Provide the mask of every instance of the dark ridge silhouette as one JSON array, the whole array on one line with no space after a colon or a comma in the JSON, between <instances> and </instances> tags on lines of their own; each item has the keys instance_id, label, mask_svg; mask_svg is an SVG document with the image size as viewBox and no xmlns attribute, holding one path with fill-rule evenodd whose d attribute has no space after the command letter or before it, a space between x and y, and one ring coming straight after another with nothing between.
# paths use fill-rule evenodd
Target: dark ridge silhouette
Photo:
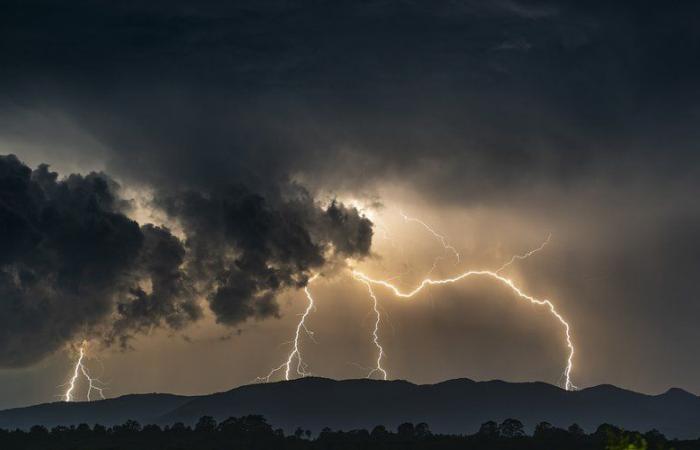
<instances>
[{"instance_id":1,"label":"dark ridge silhouette","mask_svg":"<svg viewBox=\"0 0 700 450\"><path fill-rule=\"evenodd\" d=\"M299 426L317 433L325 427L342 430L369 429L378 424L393 428L404 422L429 423L433 432L455 434L476 432L481 424L489 420L501 421L511 417L521 420L527 430L532 431L537 423L545 421L563 429L576 422L588 431L593 431L602 423L611 423L626 429L643 430L657 429L671 438L700 438L700 398L680 389L672 389L660 395L646 395L608 385L602 385L572 392L544 383L511 383L500 381L477 382L466 379L451 380L431 385L418 385L404 381L352 380L340 381L310 377L287 382L247 385L224 392L195 397L170 396L161 394L124 396L119 398L89 403L54 403L10 410L0 411L0 428L26 428L35 424L49 426L99 422L107 426L122 423L127 419L134 419L144 423L171 424L177 422L193 424L202 416L212 416L218 420L252 414L264 415L272 423L290 433Z\"/></svg>"},{"instance_id":2,"label":"dark ridge silhouette","mask_svg":"<svg viewBox=\"0 0 700 450\"><path fill-rule=\"evenodd\" d=\"M110 399L88 402L66 402L62 401L0 411L0 428L11 429L18 428L27 429L34 425L42 425L48 427L63 425L76 425L80 423L99 423L105 425L112 425L121 424L130 419L145 423L156 423L160 417L178 407L196 398L169 394L152 393L154 394L132 394Z\"/></svg>"}]
</instances>

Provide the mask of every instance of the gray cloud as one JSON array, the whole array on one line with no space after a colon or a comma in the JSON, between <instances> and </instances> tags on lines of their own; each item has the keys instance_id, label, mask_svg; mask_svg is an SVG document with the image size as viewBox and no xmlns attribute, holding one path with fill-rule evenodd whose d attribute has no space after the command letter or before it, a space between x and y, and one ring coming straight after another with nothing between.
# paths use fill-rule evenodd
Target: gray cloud
<instances>
[{"instance_id":1,"label":"gray cloud","mask_svg":"<svg viewBox=\"0 0 700 450\"><path fill-rule=\"evenodd\" d=\"M291 172L310 175L309 189L332 187L357 189L393 177L409 177L426 192L459 201L492 198L500 202L517 189L536 183L561 187L595 175L624 178L671 173L694 177L698 89L694 88L700 67L686 57L698 51L693 24L683 18L691 17L698 6L659 9L636 3L634 8L590 1L585 7L573 2L508 1L485 4L478 2L334 2L330 4L292 0L263 6L251 3L189 7L177 2L105 7L79 2L53 8L51 16L38 14L29 21L7 13L2 42L12 43L30 28L35 41L1 48L12 66L3 72L5 108L50 105L64 112L111 151L107 162L115 176L156 184L197 183L206 187L233 179L255 190L270 184L260 178L286 180ZM511 42L527 42L528 52L494 51ZM49 56L42 53L49 41L54 50ZM440 189L436 177L451 189ZM9 5L11 11L27 8Z\"/></svg>"},{"instance_id":2,"label":"gray cloud","mask_svg":"<svg viewBox=\"0 0 700 450\"><path fill-rule=\"evenodd\" d=\"M99 8L78 2L53 9L53 20L40 14L30 24L15 20L3 25L5 43L34 26L36 45L9 45L1 50L14 63L4 73L6 106L51 105L64 112L112 152L106 159L115 176L156 184L197 183L206 187L233 179L255 190L270 184L260 178L286 180L290 173L310 174L309 189L332 186L356 189L392 178L408 177L424 191L462 202L487 197L499 202L518 189L536 182L558 188L595 176L626 178L651 175L694 176L698 92L694 87L700 67L685 56L698 52L693 25L685 20L698 7L689 5L677 8L625 7L593 2L586 7L564 2L500 2L489 6L474 2L440 2L432 7L413 2L334 2L332 6L296 0L263 7L253 5L185 7L176 3ZM528 52L494 51L507 42L528 42ZM55 51L47 57L40 52L50 40ZM440 189L437 178L451 189Z\"/></svg>"}]
</instances>

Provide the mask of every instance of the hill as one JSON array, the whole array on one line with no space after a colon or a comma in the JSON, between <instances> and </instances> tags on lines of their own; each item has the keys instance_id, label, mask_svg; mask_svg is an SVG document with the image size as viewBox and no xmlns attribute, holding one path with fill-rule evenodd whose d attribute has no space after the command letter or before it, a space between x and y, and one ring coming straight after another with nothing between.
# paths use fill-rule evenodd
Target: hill
<instances>
[{"instance_id":1,"label":"hill","mask_svg":"<svg viewBox=\"0 0 700 450\"><path fill-rule=\"evenodd\" d=\"M60 402L0 411L0 428L27 427L37 423L49 426L96 422L111 426L132 418L144 423L164 424L177 422L194 423L200 416L209 415L219 419L250 414L262 414L275 426L290 431L299 426L318 432L323 428L342 429L371 428L379 423L393 428L404 422L427 422L435 433L472 433L486 420L500 421L510 417L519 419L531 430L537 422L546 421L556 426L565 427L575 422L591 432L602 423L610 423L627 429L644 431L656 428L671 438L700 438L700 397L676 388L659 395L646 395L603 384L571 393L545 383L510 383L499 381L476 382L468 379L458 379L430 385L418 385L404 381L352 380L340 381L311 377L291 381L243 386L228 391L204 396L188 397L160 394L131 395L102 401L75 403Z\"/></svg>"}]
</instances>

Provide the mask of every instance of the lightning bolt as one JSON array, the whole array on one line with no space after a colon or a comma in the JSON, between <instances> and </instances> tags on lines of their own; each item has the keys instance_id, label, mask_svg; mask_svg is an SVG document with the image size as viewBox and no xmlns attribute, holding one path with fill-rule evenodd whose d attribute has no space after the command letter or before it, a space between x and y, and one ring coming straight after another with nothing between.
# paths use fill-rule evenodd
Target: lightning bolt
<instances>
[{"instance_id":1,"label":"lightning bolt","mask_svg":"<svg viewBox=\"0 0 700 450\"><path fill-rule=\"evenodd\" d=\"M62 396L65 402L70 402L74 400L74 393L78 379L81 373L88 382L88 387L86 395L88 401L91 401L91 395L94 389L102 399L106 399L103 392L104 388L97 385L102 383L100 380L91 376L83 361L86 353L87 341L83 340L81 343L79 350L79 355L74 366L71 377L66 384L65 382L66 390Z\"/></svg>"},{"instance_id":2,"label":"lightning bolt","mask_svg":"<svg viewBox=\"0 0 700 450\"><path fill-rule=\"evenodd\" d=\"M303 331L308 335L311 340L314 340L313 332L306 327L306 320L309 315L315 308L314 300L309 290L309 285L318 277L318 273L308 280L307 286L303 287L306 295L308 303L304 313L300 315L300 319L296 328L292 349L285 362L270 371L266 376L256 378L256 381L263 382L269 382L276 372L284 371L285 380L289 381L294 360L296 360L296 372L298 376L303 377L310 375L307 371L308 367L303 360L300 349L300 337Z\"/></svg>"},{"instance_id":3,"label":"lightning bolt","mask_svg":"<svg viewBox=\"0 0 700 450\"><path fill-rule=\"evenodd\" d=\"M353 275L355 278L366 283L382 286L393 292L397 297L404 298L409 298L413 297L420 292L427 286L449 284L456 283L468 277L479 276L489 277L498 281L509 288L520 298L534 304L547 307L552 315L557 319L564 328L566 339L566 345L569 351L566 366L564 372L565 383L564 388L569 391L577 388L571 381L571 374L573 367L573 361L575 350L572 342L569 324L557 310L552 302L548 300L537 299L525 293L509 279L504 277L493 271L481 270L471 270L463 273L452 278L440 279L435 280L428 278L423 279L419 285L411 291L405 292L389 282L382 280L373 279L361 272L354 270Z\"/></svg>"},{"instance_id":4,"label":"lightning bolt","mask_svg":"<svg viewBox=\"0 0 700 450\"><path fill-rule=\"evenodd\" d=\"M87 398L88 401L91 401L91 394L94 389L104 401L105 398L102 388L97 385L100 381L96 378L90 376L88 371L84 365L81 365L81 371L84 376L88 381Z\"/></svg>"},{"instance_id":5,"label":"lightning bolt","mask_svg":"<svg viewBox=\"0 0 700 450\"><path fill-rule=\"evenodd\" d=\"M67 383L68 387L63 396L65 401L69 402L73 400L73 392L75 388L76 382L79 376L79 371L82 366L82 362L84 357L84 341L79 350L79 357L74 367L73 374Z\"/></svg>"},{"instance_id":6,"label":"lightning bolt","mask_svg":"<svg viewBox=\"0 0 700 450\"><path fill-rule=\"evenodd\" d=\"M379 340L379 328L381 320L381 315L378 306L378 300L372 288L372 286L369 281L356 277L354 271L353 273L354 278L364 283L373 302L373 310L375 314L375 321L372 335L374 344L377 349L377 358L375 367L371 369L367 376L368 379L375 373L380 373L383 379L387 381L388 373L382 366L382 361L384 357L384 350Z\"/></svg>"},{"instance_id":7,"label":"lightning bolt","mask_svg":"<svg viewBox=\"0 0 700 450\"><path fill-rule=\"evenodd\" d=\"M538 252L544 249L546 245L550 242L551 238L551 232L547 236L547 237L543 243L538 247L527 252L521 255L514 255L509 261L504 264L498 269L494 272L497 274L501 272L511 265L517 260L523 260L528 258Z\"/></svg>"},{"instance_id":8,"label":"lightning bolt","mask_svg":"<svg viewBox=\"0 0 700 450\"><path fill-rule=\"evenodd\" d=\"M372 334L374 343L378 350L378 358L375 366L370 372L368 377L377 372L381 373L386 380L388 376L386 370L382 367L381 363L384 352L378 337L380 320L380 313L377 307L378 301L372 289L372 283L382 285L391 289L397 296L407 298L413 297L427 285L453 283L472 275L486 275L491 276L510 287L519 297L539 305L545 305L549 307L550 311L564 327L566 335L566 340L569 353L565 370L563 374L565 380L564 387L568 390L577 388L571 381L571 373L573 365L574 348L571 339L570 326L556 310L550 301L537 299L526 294L516 287L510 279L500 276L500 273L516 261L526 259L545 248L552 238L550 233L540 246L520 255L515 255L495 271L470 271L451 279L435 280L428 278L435 268L440 257L435 260L422 283L415 290L405 294L391 282L392 278L385 280L373 280L361 272L353 271L353 277L357 280L363 282L368 288L369 294L372 300L376 319L374 329ZM419 223L439 240L445 249L451 249L459 259L459 254L453 247L448 244L445 237L437 232L427 224L419 219L411 218L401 213L404 220Z\"/></svg>"},{"instance_id":9,"label":"lightning bolt","mask_svg":"<svg viewBox=\"0 0 700 450\"><path fill-rule=\"evenodd\" d=\"M396 296L400 298L411 298L415 296L428 286L456 283L468 277L480 276L492 278L507 287L522 300L541 306L547 307L549 311L564 328L566 340L566 345L569 351L563 375L565 380L564 387L567 391L577 389L571 380L575 350L572 340L570 325L556 309L553 303L549 300L536 298L527 294L514 284L512 280L499 274L516 261L525 259L542 250L549 242L551 238L551 233L540 246L521 255L515 255L495 271L485 270L471 270L451 278L433 279L426 276L417 287L410 291L403 291L388 280L382 280L374 279L356 269L351 271L353 278L365 284L372 302L373 311L375 316L374 326L372 332L372 340L377 350L377 357L374 367L370 369L367 378L371 377L378 372L384 381L388 379L388 373L382 364L385 354L379 335L381 320L381 316L378 299L373 289L373 285L381 286L390 290ZM290 380L296 360L296 374L300 377L310 376L301 354L300 341L303 330L313 341L313 332L306 327L306 320L315 307L314 299L309 290L309 285L318 277L318 273L311 278L304 289L308 301L306 309L300 316L292 343L292 348L285 361L279 366L271 370L266 376L256 378L257 381L269 382L276 373L284 371L284 380ZM459 252L447 242L446 238L424 222L401 213L405 221L418 223L431 233L442 245L444 249L449 250L454 254L458 264L460 259ZM435 261L428 275L434 270L437 261Z\"/></svg>"},{"instance_id":10,"label":"lightning bolt","mask_svg":"<svg viewBox=\"0 0 700 450\"><path fill-rule=\"evenodd\" d=\"M425 228L429 232L439 241L445 250L451 251L454 255L458 264L460 261L460 255L458 251L451 245L447 241L446 237L438 233L431 227L420 219L409 217L402 212L400 214L406 222L414 222L419 224Z\"/></svg>"}]
</instances>

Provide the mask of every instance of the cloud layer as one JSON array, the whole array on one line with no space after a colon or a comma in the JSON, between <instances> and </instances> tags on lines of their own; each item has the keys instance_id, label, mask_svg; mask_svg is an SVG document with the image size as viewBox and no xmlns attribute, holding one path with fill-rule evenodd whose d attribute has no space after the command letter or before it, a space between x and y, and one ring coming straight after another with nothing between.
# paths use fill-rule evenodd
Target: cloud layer
<instances>
[{"instance_id":1,"label":"cloud layer","mask_svg":"<svg viewBox=\"0 0 700 450\"><path fill-rule=\"evenodd\" d=\"M183 230L182 240L162 228L136 225L125 216L115 184L102 174L51 179L46 168L24 176L31 201L20 200L9 186L2 208L11 239L3 239L3 299L2 308L36 325L36 339L46 340L28 363L84 331L97 329L112 342L161 324L177 328L200 314L189 299L200 296L225 325L279 314L274 293L304 285L309 276L337 259L367 255L371 241L370 223L358 212L344 205L318 206L318 198L373 198L388 191L407 213L417 211L477 263L499 249L508 257L553 232L547 256L531 262L528 284L548 291L575 322L580 354L592 382L617 382L648 390L677 383L688 387L700 379L700 364L690 358L697 338L698 219L700 79L698 18L700 3L661 5L654 2L442 1L352 1L198 2L123 2L106 5L89 1L55 2L27 0L2 2L0 26L0 153L16 153L32 167L46 161L66 176L78 165L102 168L126 188L152 190L156 207ZM10 356L29 335L8 318L5 364L21 364L21 355ZM24 209L43 210L50 206L65 212L52 219L62 227L72 227L65 237ZM33 304L57 295L83 307L90 321L77 323L62 303ZM20 265L42 275L33 286L18 275ZM41 305L68 317L52 321L35 312ZM104 232L89 228L109 223ZM100 268L94 279L82 278Z\"/></svg>"},{"instance_id":2,"label":"cloud layer","mask_svg":"<svg viewBox=\"0 0 700 450\"><path fill-rule=\"evenodd\" d=\"M305 287L312 270L320 270L328 259L361 258L369 254L373 224L355 210L334 202L325 209L319 207L304 190L294 187L295 197L270 201L238 185L221 192L175 192L161 200L167 212L184 227L187 238L183 243L166 228L147 224L141 226L121 212L127 205L118 196L118 185L105 174L71 175L61 179L44 164L33 171L11 154L0 158L0 245L3 249L0 264L1 321L0 366L21 366L34 363L72 340L97 337L126 346L131 335L161 326L179 329L202 316L199 296L206 296L219 322L237 326L249 318L262 318L277 315L276 295L281 289Z\"/></svg>"}]
</instances>

